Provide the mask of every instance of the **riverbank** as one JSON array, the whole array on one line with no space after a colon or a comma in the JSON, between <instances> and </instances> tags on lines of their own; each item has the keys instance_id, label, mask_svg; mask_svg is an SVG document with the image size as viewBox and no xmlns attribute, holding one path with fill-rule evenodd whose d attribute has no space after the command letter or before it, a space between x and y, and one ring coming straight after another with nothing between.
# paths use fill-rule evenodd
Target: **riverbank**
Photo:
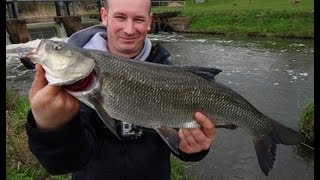
<instances>
[{"instance_id":1,"label":"riverbank","mask_svg":"<svg viewBox=\"0 0 320 180\"><path fill-rule=\"evenodd\" d=\"M186 5L183 7L152 8L152 12L167 11L181 11L180 16L184 16L191 17L191 22L187 27L186 32L199 33L221 34L226 35L249 36L269 36L287 38L314 38L314 6L312 0L295 1L285 0L270 0L266 1L262 0L249 1L231 0L209 0L205 3L195 5L193 0L186 0Z\"/></svg>"}]
</instances>

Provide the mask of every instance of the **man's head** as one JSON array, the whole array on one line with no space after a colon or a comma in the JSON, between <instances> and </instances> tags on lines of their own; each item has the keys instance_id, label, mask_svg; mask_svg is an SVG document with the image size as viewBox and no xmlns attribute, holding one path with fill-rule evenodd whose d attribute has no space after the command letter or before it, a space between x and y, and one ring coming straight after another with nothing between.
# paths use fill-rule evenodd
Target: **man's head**
<instances>
[{"instance_id":1,"label":"man's head","mask_svg":"<svg viewBox=\"0 0 320 180\"><path fill-rule=\"evenodd\" d=\"M102 22L107 28L108 40L108 51L114 54L130 58L138 55L142 49L144 44L144 41L150 28L152 20L152 14L150 13L150 9L151 5L149 0L106 0L105 7L102 7L100 11Z\"/></svg>"}]
</instances>

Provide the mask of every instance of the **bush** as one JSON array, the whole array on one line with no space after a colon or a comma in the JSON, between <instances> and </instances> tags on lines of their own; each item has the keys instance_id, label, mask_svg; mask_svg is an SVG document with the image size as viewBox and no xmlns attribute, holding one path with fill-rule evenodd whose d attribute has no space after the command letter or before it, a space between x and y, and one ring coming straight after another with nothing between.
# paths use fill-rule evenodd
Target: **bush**
<instances>
[{"instance_id":1,"label":"bush","mask_svg":"<svg viewBox=\"0 0 320 180\"><path fill-rule=\"evenodd\" d=\"M314 145L314 102L312 101L313 102L309 102L302 110L300 114L300 118L299 122L300 132L304 135L305 139L305 143L306 143L312 146Z\"/></svg>"}]
</instances>

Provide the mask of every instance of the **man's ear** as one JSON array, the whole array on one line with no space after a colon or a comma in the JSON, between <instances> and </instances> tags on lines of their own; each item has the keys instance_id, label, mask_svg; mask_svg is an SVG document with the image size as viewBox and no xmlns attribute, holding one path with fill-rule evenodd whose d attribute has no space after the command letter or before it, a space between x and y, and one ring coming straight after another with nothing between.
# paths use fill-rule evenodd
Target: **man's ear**
<instances>
[{"instance_id":1,"label":"man's ear","mask_svg":"<svg viewBox=\"0 0 320 180\"><path fill-rule=\"evenodd\" d=\"M151 29L151 27L153 19L153 13L150 13L149 17L148 30L149 32Z\"/></svg>"},{"instance_id":2,"label":"man's ear","mask_svg":"<svg viewBox=\"0 0 320 180\"><path fill-rule=\"evenodd\" d=\"M101 24L105 26L106 27L107 27L107 23L108 11L105 7L101 7L100 12L101 20Z\"/></svg>"}]
</instances>

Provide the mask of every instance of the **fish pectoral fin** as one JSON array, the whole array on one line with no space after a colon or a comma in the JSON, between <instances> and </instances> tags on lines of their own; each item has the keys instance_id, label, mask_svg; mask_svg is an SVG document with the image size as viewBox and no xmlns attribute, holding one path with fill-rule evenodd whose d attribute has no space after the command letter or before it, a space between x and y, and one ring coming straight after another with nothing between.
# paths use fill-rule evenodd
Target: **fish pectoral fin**
<instances>
[{"instance_id":1,"label":"fish pectoral fin","mask_svg":"<svg viewBox=\"0 0 320 180\"><path fill-rule=\"evenodd\" d=\"M195 66L182 66L185 70L201 77L210 81L214 81L214 77L221 72L222 72L222 70L214 68L203 67Z\"/></svg>"},{"instance_id":2,"label":"fish pectoral fin","mask_svg":"<svg viewBox=\"0 0 320 180\"><path fill-rule=\"evenodd\" d=\"M115 128L115 122L113 118L111 117L110 116L104 108L101 103L95 96L92 95L88 97L89 102L90 102L96 111L100 118L103 122L110 130L120 141L121 139L117 132Z\"/></svg>"},{"instance_id":3,"label":"fish pectoral fin","mask_svg":"<svg viewBox=\"0 0 320 180\"><path fill-rule=\"evenodd\" d=\"M215 128L223 128L231 130L233 130L237 128L238 128L238 126L233 124L226 124L222 125L216 125Z\"/></svg>"},{"instance_id":4,"label":"fish pectoral fin","mask_svg":"<svg viewBox=\"0 0 320 180\"><path fill-rule=\"evenodd\" d=\"M170 148L171 150L177 154L179 154L179 147L180 139L178 135L178 131L175 129L170 127L166 127L162 126L163 127L155 128L155 129L161 137Z\"/></svg>"}]
</instances>

